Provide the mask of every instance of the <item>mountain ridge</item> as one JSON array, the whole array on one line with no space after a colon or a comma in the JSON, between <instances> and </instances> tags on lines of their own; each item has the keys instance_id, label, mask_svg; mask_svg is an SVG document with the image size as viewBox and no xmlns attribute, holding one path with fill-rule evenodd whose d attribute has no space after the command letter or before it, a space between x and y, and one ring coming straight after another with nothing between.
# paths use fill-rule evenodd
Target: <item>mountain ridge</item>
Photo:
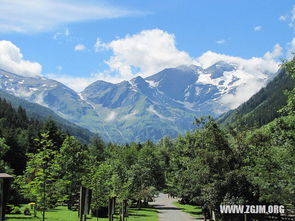
<instances>
[{"instance_id":1,"label":"mountain ridge","mask_svg":"<svg viewBox=\"0 0 295 221\"><path fill-rule=\"evenodd\" d=\"M56 81L42 77L32 78L10 74L6 72L0 71L0 88L11 94L42 105L48 107L62 117L82 127L87 128L93 132L99 133L104 140L114 142L140 142L149 139L156 141L165 136L174 137L192 129L194 118L199 116L210 115L216 117L221 113L228 111L229 107L221 102L223 97L234 93L243 82L235 65L225 62L218 62L205 69L195 65L182 65L175 68L167 68L155 74L145 78L138 76L128 81L123 81L116 84L99 80L87 86L82 92L78 93ZM266 76L262 75L259 79L263 84Z\"/></svg>"}]
</instances>

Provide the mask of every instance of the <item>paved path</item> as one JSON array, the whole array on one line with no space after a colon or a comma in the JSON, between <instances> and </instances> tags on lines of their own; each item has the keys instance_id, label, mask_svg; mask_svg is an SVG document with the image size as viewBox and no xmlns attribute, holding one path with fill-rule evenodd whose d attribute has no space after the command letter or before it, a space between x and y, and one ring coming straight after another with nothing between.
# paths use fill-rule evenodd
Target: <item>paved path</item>
<instances>
[{"instance_id":1,"label":"paved path","mask_svg":"<svg viewBox=\"0 0 295 221\"><path fill-rule=\"evenodd\" d=\"M159 198L158 196L155 200L155 202L151 203L159 212L159 221L192 221L190 220L199 221L203 219L198 219L194 218L188 214L182 211L175 206L174 207L173 202L177 201L177 199L168 198L168 196L169 195L160 193Z\"/></svg>"}]
</instances>

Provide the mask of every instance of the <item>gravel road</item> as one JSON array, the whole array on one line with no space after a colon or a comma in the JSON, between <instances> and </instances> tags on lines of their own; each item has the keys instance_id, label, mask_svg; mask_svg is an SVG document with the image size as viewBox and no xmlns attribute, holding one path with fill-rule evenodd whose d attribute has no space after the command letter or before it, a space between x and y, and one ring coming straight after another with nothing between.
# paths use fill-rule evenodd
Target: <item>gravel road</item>
<instances>
[{"instance_id":1,"label":"gravel road","mask_svg":"<svg viewBox=\"0 0 295 221\"><path fill-rule=\"evenodd\" d=\"M198 219L194 218L188 214L184 212L183 212L175 206L174 207L173 202L177 201L177 199L170 198L169 199L167 194L164 194L160 193L159 198L158 196L155 200L155 202L151 203L159 212L159 221L189 221L193 220L196 221L200 221L203 219Z\"/></svg>"}]
</instances>

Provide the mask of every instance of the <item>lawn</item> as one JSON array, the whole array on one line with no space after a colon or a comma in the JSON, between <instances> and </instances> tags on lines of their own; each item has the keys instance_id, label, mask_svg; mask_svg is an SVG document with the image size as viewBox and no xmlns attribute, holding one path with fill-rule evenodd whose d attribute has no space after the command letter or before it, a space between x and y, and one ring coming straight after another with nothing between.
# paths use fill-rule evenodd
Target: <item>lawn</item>
<instances>
[{"instance_id":1,"label":"lawn","mask_svg":"<svg viewBox=\"0 0 295 221\"><path fill-rule=\"evenodd\" d=\"M68 207L63 207L61 206L46 212L46 221L78 221L77 211L71 211L66 208ZM130 208L129 211L129 217L126 219L129 221L158 221L158 217L157 210L153 208L141 208L143 209ZM20 214L10 214L6 215L6 220L11 221L41 221L42 219L42 213L38 211L37 216L39 217L34 218L32 214L31 216ZM88 214L87 221L108 221L108 218L100 218L92 217ZM116 216L114 220L119 220L118 216ZM21 208L22 212L23 212L24 208Z\"/></svg>"},{"instance_id":2,"label":"lawn","mask_svg":"<svg viewBox=\"0 0 295 221\"><path fill-rule=\"evenodd\" d=\"M173 203L176 207L181 209L184 212L188 213L192 216L196 218L203 218L201 206L198 206L186 204L182 204L178 202L173 202Z\"/></svg>"}]
</instances>

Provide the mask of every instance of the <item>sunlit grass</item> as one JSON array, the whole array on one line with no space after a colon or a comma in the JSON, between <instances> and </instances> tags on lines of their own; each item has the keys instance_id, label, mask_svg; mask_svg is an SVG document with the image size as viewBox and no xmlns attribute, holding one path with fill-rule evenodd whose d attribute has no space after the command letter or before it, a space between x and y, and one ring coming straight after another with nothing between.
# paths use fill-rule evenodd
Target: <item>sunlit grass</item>
<instances>
[{"instance_id":1,"label":"sunlit grass","mask_svg":"<svg viewBox=\"0 0 295 221\"><path fill-rule=\"evenodd\" d=\"M188 213L192 216L196 218L203 218L202 211L201 207L199 206L192 205L186 204L182 204L178 202L173 202L173 203L176 207L181 209L184 212Z\"/></svg>"},{"instance_id":2,"label":"sunlit grass","mask_svg":"<svg viewBox=\"0 0 295 221\"><path fill-rule=\"evenodd\" d=\"M78 211L72 211L67 209L67 208L68 207L60 206L46 212L46 221L79 221L78 215ZM129 216L126 221L158 221L158 217L157 210L153 208L141 208L143 209L130 208L129 211ZM6 220L11 221L41 221L42 219L42 214L41 212L37 212L37 217L33 217L33 211L31 211L32 215L14 214L10 214L6 215ZM87 217L87 221L108 221L108 218L101 218L91 217L89 214ZM118 215L114 217L114 220L119 220L119 219ZM21 209L22 213L24 209L24 207L23 206Z\"/></svg>"}]
</instances>

